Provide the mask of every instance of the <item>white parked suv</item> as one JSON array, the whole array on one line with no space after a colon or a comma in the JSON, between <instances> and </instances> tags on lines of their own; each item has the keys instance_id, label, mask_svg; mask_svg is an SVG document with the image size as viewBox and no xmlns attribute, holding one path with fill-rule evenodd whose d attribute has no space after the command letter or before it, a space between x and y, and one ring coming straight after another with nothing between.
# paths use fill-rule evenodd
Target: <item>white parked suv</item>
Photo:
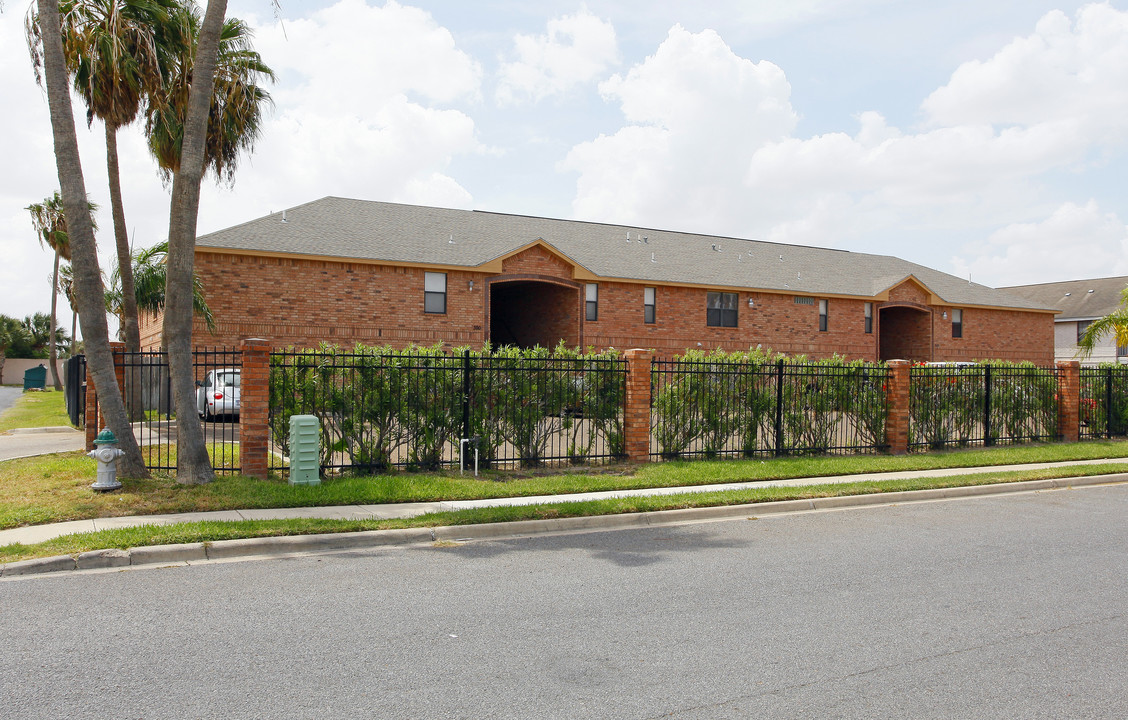
<instances>
[{"instance_id":1,"label":"white parked suv","mask_svg":"<svg viewBox=\"0 0 1128 720\"><path fill-rule=\"evenodd\" d=\"M240 408L240 401L241 371L237 368L223 368L209 371L203 381L197 381L197 411L200 417L206 420L210 420L218 416L227 416L238 417Z\"/></svg>"}]
</instances>

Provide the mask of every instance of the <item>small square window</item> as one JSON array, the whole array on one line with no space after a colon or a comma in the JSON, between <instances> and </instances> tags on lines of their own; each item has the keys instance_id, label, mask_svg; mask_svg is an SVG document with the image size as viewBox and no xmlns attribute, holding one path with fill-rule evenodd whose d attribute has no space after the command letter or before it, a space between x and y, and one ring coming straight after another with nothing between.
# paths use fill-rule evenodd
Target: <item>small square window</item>
<instances>
[{"instance_id":1,"label":"small square window","mask_svg":"<svg viewBox=\"0 0 1128 720\"><path fill-rule=\"evenodd\" d=\"M1078 321L1076 324L1077 342L1080 343L1085 333L1090 325L1091 325L1092 321Z\"/></svg>"},{"instance_id":2,"label":"small square window","mask_svg":"<svg viewBox=\"0 0 1128 720\"><path fill-rule=\"evenodd\" d=\"M595 283L590 283L586 285L586 321L596 321L598 318L598 285Z\"/></svg>"},{"instance_id":3,"label":"small square window","mask_svg":"<svg viewBox=\"0 0 1128 720\"><path fill-rule=\"evenodd\" d=\"M819 332L825 332L828 330L828 301L824 299L820 299L818 302L819 314Z\"/></svg>"},{"instance_id":4,"label":"small square window","mask_svg":"<svg viewBox=\"0 0 1128 720\"><path fill-rule=\"evenodd\" d=\"M737 327L737 316L738 294L732 293L708 292L707 297L707 326L714 327Z\"/></svg>"},{"instance_id":5,"label":"small square window","mask_svg":"<svg viewBox=\"0 0 1128 720\"><path fill-rule=\"evenodd\" d=\"M446 314L446 273L425 272L424 313Z\"/></svg>"},{"instance_id":6,"label":"small square window","mask_svg":"<svg viewBox=\"0 0 1128 720\"><path fill-rule=\"evenodd\" d=\"M961 309L952 309L952 338L962 338L962 327L963 321Z\"/></svg>"},{"instance_id":7,"label":"small square window","mask_svg":"<svg viewBox=\"0 0 1128 720\"><path fill-rule=\"evenodd\" d=\"M867 301L864 305L864 332L867 334L873 334L873 303Z\"/></svg>"},{"instance_id":8,"label":"small square window","mask_svg":"<svg viewBox=\"0 0 1128 720\"><path fill-rule=\"evenodd\" d=\"M654 324L656 321L656 292L654 287L648 287L644 289L644 322L647 324Z\"/></svg>"}]
</instances>

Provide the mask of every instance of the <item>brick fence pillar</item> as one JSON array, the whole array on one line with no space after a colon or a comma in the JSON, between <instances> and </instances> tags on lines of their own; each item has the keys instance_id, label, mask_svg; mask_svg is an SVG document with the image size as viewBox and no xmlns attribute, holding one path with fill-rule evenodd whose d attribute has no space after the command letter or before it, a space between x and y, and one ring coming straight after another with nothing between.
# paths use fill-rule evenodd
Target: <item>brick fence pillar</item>
<instances>
[{"instance_id":1,"label":"brick fence pillar","mask_svg":"<svg viewBox=\"0 0 1128 720\"><path fill-rule=\"evenodd\" d=\"M85 446L87 451L94 450L94 441L99 430L100 416L95 385L92 376L87 372L85 395L84 422L85 438Z\"/></svg>"},{"instance_id":2,"label":"brick fence pillar","mask_svg":"<svg viewBox=\"0 0 1128 720\"><path fill-rule=\"evenodd\" d=\"M624 430L625 448L628 459L633 462L644 463L650 461L650 429L651 371L654 352L637 348L624 351L624 357L627 363L626 393L624 413Z\"/></svg>"},{"instance_id":3,"label":"brick fence pillar","mask_svg":"<svg viewBox=\"0 0 1128 720\"><path fill-rule=\"evenodd\" d=\"M268 340L256 338L244 339L241 344L242 361L240 403L240 457L242 474L264 480L268 474L269 429L268 425L269 405L269 369L271 346Z\"/></svg>"},{"instance_id":4,"label":"brick fence pillar","mask_svg":"<svg viewBox=\"0 0 1128 720\"><path fill-rule=\"evenodd\" d=\"M1075 360L1069 361L1058 361L1056 365L1058 372L1058 423L1059 433L1064 442L1077 442L1079 438L1080 372L1080 362Z\"/></svg>"},{"instance_id":5,"label":"brick fence pillar","mask_svg":"<svg viewBox=\"0 0 1128 720\"><path fill-rule=\"evenodd\" d=\"M908 453L911 363L905 360L892 360L887 363L890 373L886 396L887 404L886 441L892 454L901 455Z\"/></svg>"}]
</instances>

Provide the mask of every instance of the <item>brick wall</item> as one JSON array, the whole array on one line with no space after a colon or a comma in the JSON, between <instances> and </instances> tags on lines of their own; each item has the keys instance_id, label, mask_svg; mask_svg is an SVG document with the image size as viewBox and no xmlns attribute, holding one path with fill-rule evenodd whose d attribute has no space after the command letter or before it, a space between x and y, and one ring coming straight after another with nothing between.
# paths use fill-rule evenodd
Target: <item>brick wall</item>
<instances>
[{"instance_id":1,"label":"brick wall","mask_svg":"<svg viewBox=\"0 0 1128 720\"><path fill-rule=\"evenodd\" d=\"M196 321L195 342L199 345L237 346L242 339L256 336L276 345L314 346L324 341L348 347L356 343L402 347L411 344L480 347L490 336L489 288L537 281L515 321L534 330L537 343L555 345L555 338L594 348L649 348L666 357L691 348L736 350L759 346L781 352L818 358L836 354L875 361L883 356L878 341L898 343L896 335L910 333L913 338L932 337L912 359L961 360L997 358L1050 364L1053 360L1053 322L1051 314L964 308L963 338L951 338L951 307L928 305L929 294L911 279L891 291L889 302L911 304L921 310L899 327L881 310L883 303L874 300L874 333L864 333L864 299L824 298L813 292L800 295L814 302L798 305L793 294L738 292L737 328L706 326L706 288L656 285L656 323L644 324L644 284L611 281L599 282L598 320L584 321L584 280L575 278L572 264L540 244L502 261L502 274L447 270L447 313L430 315L423 311L424 269L292 258L267 258L198 251L195 264L217 323L217 334L208 334L202 321ZM142 326L147 347L159 345L159 321ZM828 330L819 332L819 299L828 300Z\"/></svg>"},{"instance_id":2,"label":"brick wall","mask_svg":"<svg viewBox=\"0 0 1128 720\"><path fill-rule=\"evenodd\" d=\"M216 334L209 334L202 320L196 320L194 336L196 344L237 346L244 337L260 337L276 345L315 345L325 342L349 347L359 342L372 345L442 344L479 346L485 341L485 274L459 271L447 271L447 312L441 315L424 313L424 270L420 268L381 266L358 263L339 263L297 258L268 258L197 252L195 268L204 285L206 298L216 320Z\"/></svg>"}]
</instances>

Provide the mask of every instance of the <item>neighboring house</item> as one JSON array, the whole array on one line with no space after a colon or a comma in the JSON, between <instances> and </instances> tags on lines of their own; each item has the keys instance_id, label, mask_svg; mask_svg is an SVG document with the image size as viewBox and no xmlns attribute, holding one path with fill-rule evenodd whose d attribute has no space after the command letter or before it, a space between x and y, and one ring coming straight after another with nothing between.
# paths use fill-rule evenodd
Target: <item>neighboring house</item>
<instances>
[{"instance_id":1,"label":"neighboring house","mask_svg":"<svg viewBox=\"0 0 1128 720\"><path fill-rule=\"evenodd\" d=\"M1128 284L1128 276L1077 280L1000 288L1005 291L1023 297L1034 303L1055 308L1061 312L1055 319L1055 359L1060 360L1080 359L1084 365L1094 365L1105 362L1128 363L1128 347L1117 344L1114 336L1110 334L1101 338L1090 357L1082 357L1079 353L1077 342L1091 322L1107 315L1118 307L1121 301L1121 292Z\"/></svg>"},{"instance_id":2,"label":"neighboring house","mask_svg":"<svg viewBox=\"0 0 1128 720\"><path fill-rule=\"evenodd\" d=\"M463 346L502 345L649 348L668 356L692 348L748 349L757 345L787 354L824 357L837 353L850 358L961 361L994 358L1050 363L1053 358L1053 310L1049 307L893 257L626 226L394 204L328 197L197 238L195 264L218 327L213 336L198 322L194 336L198 345L234 345L244 338L264 338L277 345L426 345ZM159 345L159 323L150 318L143 329L145 345Z\"/></svg>"}]
</instances>

